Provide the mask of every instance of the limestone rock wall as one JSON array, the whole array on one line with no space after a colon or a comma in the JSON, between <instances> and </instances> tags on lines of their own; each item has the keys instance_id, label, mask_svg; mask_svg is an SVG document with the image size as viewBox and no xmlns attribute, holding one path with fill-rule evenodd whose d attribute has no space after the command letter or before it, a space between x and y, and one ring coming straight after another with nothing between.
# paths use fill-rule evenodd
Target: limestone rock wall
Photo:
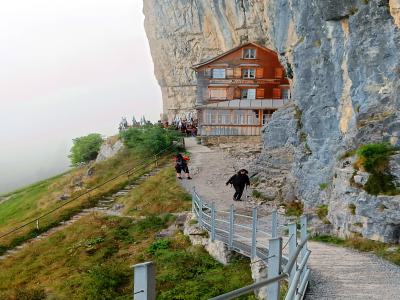
<instances>
[{"instance_id":1,"label":"limestone rock wall","mask_svg":"<svg viewBox=\"0 0 400 300\"><path fill-rule=\"evenodd\" d=\"M258 168L261 176L265 177L276 195L283 201L295 198L304 201L307 210L311 211L321 203L328 204L332 231L344 235L359 233L366 237L379 240L398 242L400 237L400 214L398 208L399 197L377 197L368 195L359 188L350 185L353 169L339 158L344 151L355 148L364 143L387 141L399 146L400 126L400 57L399 0L178 0L144 0L145 26L155 64L155 74L163 92L164 108L170 117L193 110L195 95L195 75L190 67L194 64L223 52L246 41L254 41L276 51L291 80L293 104L274 114L273 119L264 131L264 149ZM354 216L347 207L354 201L356 208Z\"/></svg>"}]
</instances>

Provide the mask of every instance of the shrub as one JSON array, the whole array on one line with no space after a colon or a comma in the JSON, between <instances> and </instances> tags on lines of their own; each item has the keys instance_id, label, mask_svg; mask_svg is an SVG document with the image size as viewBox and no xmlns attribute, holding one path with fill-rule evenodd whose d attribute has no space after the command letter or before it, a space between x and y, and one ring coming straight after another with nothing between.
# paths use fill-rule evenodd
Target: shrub
<instances>
[{"instance_id":1,"label":"shrub","mask_svg":"<svg viewBox=\"0 0 400 300\"><path fill-rule=\"evenodd\" d=\"M355 168L363 167L370 175L367 182L363 188L370 194L375 195L381 194L394 195L399 193L399 191L396 187L393 181L395 177L389 173L389 160L391 155L395 153L396 148L387 143L378 143L361 146L357 151L359 158L355 165Z\"/></svg>"},{"instance_id":2,"label":"shrub","mask_svg":"<svg viewBox=\"0 0 400 300\"><path fill-rule=\"evenodd\" d=\"M75 166L81 163L86 163L96 158L100 149L101 145L103 142L101 135L96 133L93 133L86 136L80 137L73 139L73 145L70 151L71 153L69 157L73 166Z\"/></svg>"},{"instance_id":3,"label":"shrub","mask_svg":"<svg viewBox=\"0 0 400 300\"><path fill-rule=\"evenodd\" d=\"M319 205L316 212L318 216L321 220L325 220L326 216L327 218L328 212L328 206L326 205Z\"/></svg>"},{"instance_id":4,"label":"shrub","mask_svg":"<svg viewBox=\"0 0 400 300\"><path fill-rule=\"evenodd\" d=\"M117 264L115 265L97 265L93 267L88 270L88 277L83 283L81 287L83 294L83 299L114 299L120 295L119 289L127 284L131 279L131 272L128 265L122 264Z\"/></svg>"},{"instance_id":5,"label":"shrub","mask_svg":"<svg viewBox=\"0 0 400 300\"><path fill-rule=\"evenodd\" d=\"M165 129L159 126L155 125L144 125L146 126L134 127L130 128L121 132L120 135L125 145L129 148L135 149L141 153L151 154L155 154L165 149L172 144L173 141L178 140L181 135L178 131L169 129Z\"/></svg>"},{"instance_id":6,"label":"shrub","mask_svg":"<svg viewBox=\"0 0 400 300\"><path fill-rule=\"evenodd\" d=\"M387 143L377 143L375 144L370 144L362 146L357 150L357 155L361 158L361 163L365 170L370 173L379 173L386 172L388 167L389 158L397 149Z\"/></svg>"},{"instance_id":7,"label":"shrub","mask_svg":"<svg viewBox=\"0 0 400 300\"><path fill-rule=\"evenodd\" d=\"M352 203L351 202L348 206L349 209L351 214L354 215L356 214L356 205Z\"/></svg>"},{"instance_id":8,"label":"shrub","mask_svg":"<svg viewBox=\"0 0 400 300\"><path fill-rule=\"evenodd\" d=\"M328 187L328 183L321 183L320 185L319 183L320 190L324 190Z\"/></svg>"},{"instance_id":9,"label":"shrub","mask_svg":"<svg viewBox=\"0 0 400 300\"><path fill-rule=\"evenodd\" d=\"M286 211L286 216L293 216L300 217L303 213L304 206L303 203L295 201L287 203L284 204Z\"/></svg>"},{"instance_id":10,"label":"shrub","mask_svg":"<svg viewBox=\"0 0 400 300\"><path fill-rule=\"evenodd\" d=\"M160 240L156 240L147 250L147 252L152 254L154 255L158 250L162 250L169 249L171 242L170 240L166 239L158 239Z\"/></svg>"},{"instance_id":11,"label":"shrub","mask_svg":"<svg viewBox=\"0 0 400 300\"><path fill-rule=\"evenodd\" d=\"M263 194L259 191L255 189L252 191L252 196L256 198L263 198Z\"/></svg>"}]
</instances>

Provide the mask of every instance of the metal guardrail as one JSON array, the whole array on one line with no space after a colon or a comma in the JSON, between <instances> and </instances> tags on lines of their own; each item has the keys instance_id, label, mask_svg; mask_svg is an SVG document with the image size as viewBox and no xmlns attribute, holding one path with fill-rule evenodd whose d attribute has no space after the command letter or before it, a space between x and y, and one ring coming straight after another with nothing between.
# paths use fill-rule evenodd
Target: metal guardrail
<instances>
[{"instance_id":1,"label":"metal guardrail","mask_svg":"<svg viewBox=\"0 0 400 300\"><path fill-rule=\"evenodd\" d=\"M226 244L229 249L240 253L252 259L263 261L268 266L268 278L253 284L211 299L218 300L233 299L261 288L267 287L267 300L278 300L280 296L280 280L288 280L288 291L284 300L302 300L309 282L310 269L306 266L311 253L307 248L308 237L307 232L307 217L303 215L300 219L300 242L297 241L298 231L296 223L286 224L289 234L287 238L279 236L277 211L272 212L271 216L259 216L257 208L253 208L251 216L237 213L232 204L229 211L216 210L214 202L210 204L203 201L199 195L193 189L192 200L192 210L197 217L199 226L209 233L211 241L220 241ZM288 256L283 256L283 250L288 246ZM268 246L263 243L263 239L268 240ZM285 245L282 244L285 238Z\"/></svg>"}]
</instances>

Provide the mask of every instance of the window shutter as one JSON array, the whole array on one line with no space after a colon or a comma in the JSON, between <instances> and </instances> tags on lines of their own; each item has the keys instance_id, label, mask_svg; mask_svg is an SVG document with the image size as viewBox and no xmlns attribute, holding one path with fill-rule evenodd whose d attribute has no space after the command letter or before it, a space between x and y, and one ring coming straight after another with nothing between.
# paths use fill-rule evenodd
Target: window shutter
<instances>
[{"instance_id":1,"label":"window shutter","mask_svg":"<svg viewBox=\"0 0 400 300\"><path fill-rule=\"evenodd\" d=\"M275 68L275 77L276 79L280 79L283 78L283 69L281 68Z\"/></svg>"},{"instance_id":2,"label":"window shutter","mask_svg":"<svg viewBox=\"0 0 400 300\"><path fill-rule=\"evenodd\" d=\"M227 68L226 71L226 77L229 78L233 78L234 76L234 69L232 68Z\"/></svg>"},{"instance_id":3,"label":"window shutter","mask_svg":"<svg viewBox=\"0 0 400 300\"><path fill-rule=\"evenodd\" d=\"M227 93L226 89L210 89L210 98L213 99L226 99L226 91Z\"/></svg>"},{"instance_id":4,"label":"window shutter","mask_svg":"<svg viewBox=\"0 0 400 300\"><path fill-rule=\"evenodd\" d=\"M212 76L212 69L210 68L206 68L204 71L204 76L207 78L211 78Z\"/></svg>"},{"instance_id":5,"label":"window shutter","mask_svg":"<svg viewBox=\"0 0 400 300\"><path fill-rule=\"evenodd\" d=\"M241 97L241 92L240 88L236 88L234 94L234 98L236 99L240 99Z\"/></svg>"},{"instance_id":6,"label":"window shutter","mask_svg":"<svg viewBox=\"0 0 400 300\"><path fill-rule=\"evenodd\" d=\"M281 89L279 88L273 88L273 99L281 99Z\"/></svg>"},{"instance_id":7,"label":"window shutter","mask_svg":"<svg viewBox=\"0 0 400 300\"><path fill-rule=\"evenodd\" d=\"M256 78L263 78L263 68L257 68L256 71Z\"/></svg>"},{"instance_id":8,"label":"window shutter","mask_svg":"<svg viewBox=\"0 0 400 300\"><path fill-rule=\"evenodd\" d=\"M241 68L234 68L234 78L241 78L242 74L241 72Z\"/></svg>"},{"instance_id":9,"label":"window shutter","mask_svg":"<svg viewBox=\"0 0 400 300\"><path fill-rule=\"evenodd\" d=\"M257 99L261 99L264 98L265 90L262 88L260 88L256 90L256 97Z\"/></svg>"}]
</instances>

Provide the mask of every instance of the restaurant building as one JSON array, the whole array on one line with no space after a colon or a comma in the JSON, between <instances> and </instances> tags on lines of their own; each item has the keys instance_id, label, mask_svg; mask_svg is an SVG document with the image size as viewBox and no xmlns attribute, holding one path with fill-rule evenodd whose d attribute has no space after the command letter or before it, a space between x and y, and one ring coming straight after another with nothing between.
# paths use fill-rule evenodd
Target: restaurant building
<instances>
[{"instance_id":1,"label":"restaurant building","mask_svg":"<svg viewBox=\"0 0 400 300\"><path fill-rule=\"evenodd\" d=\"M290 98L289 82L275 52L269 49L253 43L247 43L192 67L197 72L197 88L196 107L199 126L198 134L202 136L255 136L260 135L261 129L270 119L273 112L284 105Z\"/></svg>"}]
</instances>

